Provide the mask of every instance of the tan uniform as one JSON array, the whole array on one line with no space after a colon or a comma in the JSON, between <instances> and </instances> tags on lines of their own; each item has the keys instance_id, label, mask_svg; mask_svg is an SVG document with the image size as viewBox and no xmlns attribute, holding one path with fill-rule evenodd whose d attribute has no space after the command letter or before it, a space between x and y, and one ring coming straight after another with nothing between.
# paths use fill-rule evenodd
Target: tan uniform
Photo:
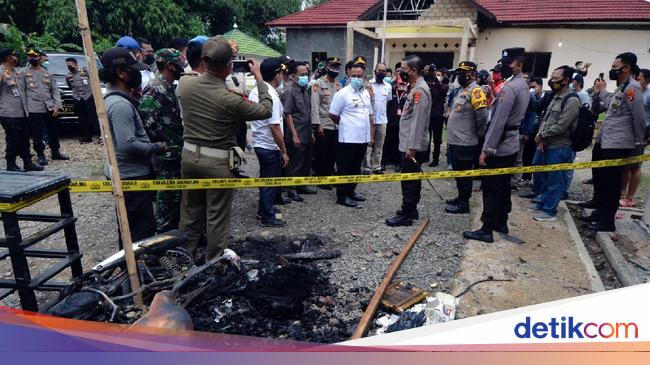
<instances>
[{"instance_id":1,"label":"tan uniform","mask_svg":"<svg viewBox=\"0 0 650 365\"><path fill-rule=\"evenodd\" d=\"M334 96L341 86L337 80L332 83L328 82L325 76L315 81L311 87L312 91L311 98L311 121L312 125L320 125L323 129L330 130L338 129L329 116L329 109Z\"/></svg>"},{"instance_id":2,"label":"tan uniform","mask_svg":"<svg viewBox=\"0 0 650 365\"><path fill-rule=\"evenodd\" d=\"M179 86L179 98L182 108L182 118L184 122L184 147L182 153L181 174L184 179L201 178L232 178L233 175L229 167L228 150L236 146L236 135L243 122L270 118L272 114L272 100L265 83L258 84L259 96L259 103L253 103L243 96L228 90L223 80L209 73L205 73L196 77L182 77ZM207 238L206 261L221 254L226 247L226 241L228 234L234 189L215 189L213 190L183 190L181 208L180 229L188 236L188 249L196 251L207 223Z\"/></svg>"}]
</instances>

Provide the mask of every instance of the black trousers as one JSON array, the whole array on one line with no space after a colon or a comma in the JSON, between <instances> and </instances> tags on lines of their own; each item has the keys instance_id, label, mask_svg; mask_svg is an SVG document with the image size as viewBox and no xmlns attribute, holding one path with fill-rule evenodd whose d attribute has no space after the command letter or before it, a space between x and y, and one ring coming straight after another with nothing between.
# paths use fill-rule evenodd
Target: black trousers
<instances>
[{"instance_id":1,"label":"black trousers","mask_svg":"<svg viewBox=\"0 0 650 365\"><path fill-rule=\"evenodd\" d=\"M367 150L367 143L339 143L337 153L337 167L339 175L359 175L361 171L361 166ZM337 198L341 199L354 193L357 184L339 184L337 187Z\"/></svg>"},{"instance_id":2,"label":"black trousers","mask_svg":"<svg viewBox=\"0 0 650 365\"><path fill-rule=\"evenodd\" d=\"M15 163L16 158L19 156L25 161L31 161L31 157L29 148L30 146L30 134L31 136L29 121L27 118L0 118L0 122L5 132L6 148L6 159L8 163Z\"/></svg>"},{"instance_id":3,"label":"black trousers","mask_svg":"<svg viewBox=\"0 0 650 365\"><path fill-rule=\"evenodd\" d=\"M98 118L94 101L92 95L89 99L85 100L82 99L74 101L75 112L79 119L81 131L84 139L91 139L93 135L99 135L99 125Z\"/></svg>"},{"instance_id":4,"label":"black trousers","mask_svg":"<svg viewBox=\"0 0 650 365\"><path fill-rule=\"evenodd\" d=\"M522 162L523 166L531 166L535 154L536 148L536 144L534 140L534 135L524 144L524 149L522 155ZM522 178L528 180L532 179L532 173L526 173L522 174Z\"/></svg>"},{"instance_id":5,"label":"black trousers","mask_svg":"<svg viewBox=\"0 0 650 365\"><path fill-rule=\"evenodd\" d=\"M324 129L324 136L316 138L314 149L315 158L314 161L314 169L316 176L331 176L335 174L335 167L337 156L338 134L338 130L332 130Z\"/></svg>"},{"instance_id":6,"label":"black trousers","mask_svg":"<svg viewBox=\"0 0 650 365\"><path fill-rule=\"evenodd\" d=\"M153 202L155 201L156 191L145 191L129 192L125 191L124 196L132 242L134 243L138 241L152 236L156 234L156 225ZM125 179L122 180L146 180L155 178L153 174L143 176ZM123 243L120 233L119 240L119 249L123 249ZM119 233L119 224L118 231Z\"/></svg>"},{"instance_id":7,"label":"black trousers","mask_svg":"<svg viewBox=\"0 0 650 365\"><path fill-rule=\"evenodd\" d=\"M50 149L53 153L58 151L60 148L59 140L58 123L57 118L53 118L50 112L46 113L30 113L29 116L32 138L33 149L39 154L43 154L45 147L43 140L43 133L45 128L47 128L49 141L49 145Z\"/></svg>"},{"instance_id":8,"label":"black trousers","mask_svg":"<svg viewBox=\"0 0 650 365\"><path fill-rule=\"evenodd\" d=\"M621 189L621 177L625 166L613 166L601 168L592 169L592 174L594 181L594 196L597 208L597 214L601 224L608 225L615 225L615 215L618 209ZM603 149L600 144L595 144L592 157L594 161L623 158L630 157L634 149Z\"/></svg>"},{"instance_id":9,"label":"black trousers","mask_svg":"<svg viewBox=\"0 0 650 365\"><path fill-rule=\"evenodd\" d=\"M289 163L287 167L286 176L292 177L301 176L310 176L311 172L312 157L313 151L313 144L303 144L299 147L296 147L293 143L289 143L286 145L289 158Z\"/></svg>"},{"instance_id":10,"label":"black trousers","mask_svg":"<svg viewBox=\"0 0 650 365\"><path fill-rule=\"evenodd\" d=\"M402 199L403 199L401 211L404 213L413 213L417 211L417 206L421 198L421 194L422 180L411 180L409 181L401 181ZM401 173L416 173L421 171L421 166L428 157L428 151L422 151L420 152L416 152L415 158L417 162L405 158L405 153L402 153L401 158Z\"/></svg>"},{"instance_id":11,"label":"black trousers","mask_svg":"<svg viewBox=\"0 0 650 365\"><path fill-rule=\"evenodd\" d=\"M475 161L475 157L478 150L478 146L471 146L449 145L448 150L449 158L451 161L452 167L454 171L464 171L473 169ZM470 198L471 198L473 185L473 178L469 177L462 178L455 178L458 192L458 205L462 207L468 207Z\"/></svg>"},{"instance_id":12,"label":"black trousers","mask_svg":"<svg viewBox=\"0 0 650 365\"><path fill-rule=\"evenodd\" d=\"M431 156L431 161L435 162L439 162L440 152L441 154L442 137L444 126L444 119L443 115L438 117L432 117L430 121L429 128L430 133L429 136L429 146L427 152L427 159L428 161L428 156L431 151L431 142L433 141L434 146L433 153Z\"/></svg>"},{"instance_id":13,"label":"black trousers","mask_svg":"<svg viewBox=\"0 0 650 365\"><path fill-rule=\"evenodd\" d=\"M386 129L386 136L384 142L382 157L382 165L396 165L401 163L401 159L399 149L399 124L388 123Z\"/></svg>"},{"instance_id":14,"label":"black trousers","mask_svg":"<svg viewBox=\"0 0 650 365\"><path fill-rule=\"evenodd\" d=\"M512 207L511 200L511 182L512 174L504 175L487 176L482 179L483 203L483 212L481 218L484 229L493 230L496 228L507 226L508 215L511 211ZM496 157L492 156L487 158L487 168L491 169L516 166L517 153L510 156Z\"/></svg>"}]
</instances>

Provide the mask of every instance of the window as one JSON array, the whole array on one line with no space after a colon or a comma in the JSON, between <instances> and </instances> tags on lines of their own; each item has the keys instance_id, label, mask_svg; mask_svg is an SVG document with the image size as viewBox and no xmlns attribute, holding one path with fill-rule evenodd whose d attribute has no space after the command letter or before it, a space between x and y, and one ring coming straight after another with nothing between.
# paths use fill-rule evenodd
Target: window
<instances>
[{"instance_id":1,"label":"window","mask_svg":"<svg viewBox=\"0 0 650 365\"><path fill-rule=\"evenodd\" d=\"M328 57L327 56L327 52L312 52L312 58L311 60L312 70L316 70L318 66L318 64L322 61L326 61Z\"/></svg>"},{"instance_id":2,"label":"window","mask_svg":"<svg viewBox=\"0 0 650 365\"><path fill-rule=\"evenodd\" d=\"M547 78L550 65L551 56L551 52L529 52L525 53L526 59L523 72L528 72L534 77Z\"/></svg>"}]
</instances>

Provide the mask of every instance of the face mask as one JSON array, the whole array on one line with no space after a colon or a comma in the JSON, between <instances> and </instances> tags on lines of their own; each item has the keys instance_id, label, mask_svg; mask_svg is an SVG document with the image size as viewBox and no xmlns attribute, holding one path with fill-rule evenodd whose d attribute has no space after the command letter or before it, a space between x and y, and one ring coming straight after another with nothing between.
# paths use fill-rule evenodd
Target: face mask
<instances>
[{"instance_id":1,"label":"face mask","mask_svg":"<svg viewBox=\"0 0 650 365\"><path fill-rule=\"evenodd\" d=\"M572 82L569 86L569 88L571 91L575 91L575 86Z\"/></svg>"},{"instance_id":2,"label":"face mask","mask_svg":"<svg viewBox=\"0 0 650 365\"><path fill-rule=\"evenodd\" d=\"M174 80L178 80L181 78L183 71L182 69L178 68L178 66L174 66L171 70L173 73Z\"/></svg>"},{"instance_id":3,"label":"face mask","mask_svg":"<svg viewBox=\"0 0 650 365\"><path fill-rule=\"evenodd\" d=\"M375 77L378 83L384 82L383 81L386 76L386 74L384 73L375 73Z\"/></svg>"},{"instance_id":4,"label":"face mask","mask_svg":"<svg viewBox=\"0 0 650 365\"><path fill-rule=\"evenodd\" d=\"M383 80L384 82L388 84L392 84L393 81L392 78L388 77L385 77Z\"/></svg>"},{"instance_id":5,"label":"face mask","mask_svg":"<svg viewBox=\"0 0 650 365\"><path fill-rule=\"evenodd\" d=\"M400 71L400 75L401 79L405 82L408 82L409 80L409 76L408 72L404 71Z\"/></svg>"},{"instance_id":6,"label":"face mask","mask_svg":"<svg viewBox=\"0 0 650 365\"><path fill-rule=\"evenodd\" d=\"M615 69L616 68L612 68L609 72L609 76L610 80L618 80L618 78L621 73L621 68Z\"/></svg>"},{"instance_id":7,"label":"face mask","mask_svg":"<svg viewBox=\"0 0 650 365\"><path fill-rule=\"evenodd\" d=\"M299 86L303 87L307 86L309 80L308 76L304 75L306 76L299 76L297 82Z\"/></svg>"},{"instance_id":8,"label":"face mask","mask_svg":"<svg viewBox=\"0 0 650 365\"><path fill-rule=\"evenodd\" d=\"M31 58L28 60L29 62L32 66L37 66L39 63L40 62L39 59L35 58Z\"/></svg>"},{"instance_id":9,"label":"face mask","mask_svg":"<svg viewBox=\"0 0 650 365\"><path fill-rule=\"evenodd\" d=\"M49 65L49 61L46 61L42 63L42 66L46 69L48 69Z\"/></svg>"},{"instance_id":10,"label":"face mask","mask_svg":"<svg viewBox=\"0 0 650 365\"><path fill-rule=\"evenodd\" d=\"M327 73L330 78L335 79L339 76L340 72L335 70L328 70Z\"/></svg>"},{"instance_id":11,"label":"face mask","mask_svg":"<svg viewBox=\"0 0 650 365\"><path fill-rule=\"evenodd\" d=\"M74 73L76 70L77 69L73 66L69 66L67 67L69 71Z\"/></svg>"},{"instance_id":12,"label":"face mask","mask_svg":"<svg viewBox=\"0 0 650 365\"><path fill-rule=\"evenodd\" d=\"M359 78L351 78L351 82L350 83L353 88L360 90L363 86L363 79Z\"/></svg>"},{"instance_id":13,"label":"face mask","mask_svg":"<svg viewBox=\"0 0 650 365\"><path fill-rule=\"evenodd\" d=\"M502 68L501 72L501 76L503 79L507 79L512 76L513 72L513 69L509 66L503 65Z\"/></svg>"},{"instance_id":14,"label":"face mask","mask_svg":"<svg viewBox=\"0 0 650 365\"><path fill-rule=\"evenodd\" d=\"M131 89L137 89L141 87L142 81L142 75L140 71L133 69L129 68L128 71L129 75L129 79L127 82L127 86Z\"/></svg>"},{"instance_id":15,"label":"face mask","mask_svg":"<svg viewBox=\"0 0 650 365\"><path fill-rule=\"evenodd\" d=\"M145 63L148 65L152 65L155 61L155 56L150 54L145 57L144 62Z\"/></svg>"},{"instance_id":16,"label":"face mask","mask_svg":"<svg viewBox=\"0 0 650 365\"><path fill-rule=\"evenodd\" d=\"M549 80L548 83L549 87L554 91L558 91L559 90L563 87L562 82L562 80L557 81L553 80Z\"/></svg>"},{"instance_id":17,"label":"face mask","mask_svg":"<svg viewBox=\"0 0 650 365\"><path fill-rule=\"evenodd\" d=\"M443 77L441 76L436 76L436 77L440 83L441 82L443 81Z\"/></svg>"}]
</instances>

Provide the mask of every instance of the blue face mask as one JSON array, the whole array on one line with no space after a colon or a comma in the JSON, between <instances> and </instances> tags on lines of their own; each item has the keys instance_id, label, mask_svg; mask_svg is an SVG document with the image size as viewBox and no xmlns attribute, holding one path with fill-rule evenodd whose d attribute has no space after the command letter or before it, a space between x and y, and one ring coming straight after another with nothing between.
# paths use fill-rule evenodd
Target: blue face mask
<instances>
[{"instance_id":1,"label":"blue face mask","mask_svg":"<svg viewBox=\"0 0 650 365\"><path fill-rule=\"evenodd\" d=\"M392 84L392 78L388 77L385 77L383 81L388 84Z\"/></svg>"},{"instance_id":2,"label":"blue face mask","mask_svg":"<svg viewBox=\"0 0 650 365\"><path fill-rule=\"evenodd\" d=\"M302 87L304 87L308 85L309 78L307 77L309 76L299 76L298 79L298 85Z\"/></svg>"},{"instance_id":3,"label":"blue face mask","mask_svg":"<svg viewBox=\"0 0 650 365\"><path fill-rule=\"evenodd\" d=\"M45 67L43 68L48 69L49 65L49 61L45 61L42 63L42 67Z\"/></svg>"},{"instance_id":4,"label":"blue face mask","mask_svg":"<svg viewBox=\"0 0 650 365\"><path fill-rule=\"evenodd\" d=\"M363 86L364 82L363 83L363 79L359 78L351 78L351 86L356 89L360 90Z\"/></svg>"}]
</instances>

